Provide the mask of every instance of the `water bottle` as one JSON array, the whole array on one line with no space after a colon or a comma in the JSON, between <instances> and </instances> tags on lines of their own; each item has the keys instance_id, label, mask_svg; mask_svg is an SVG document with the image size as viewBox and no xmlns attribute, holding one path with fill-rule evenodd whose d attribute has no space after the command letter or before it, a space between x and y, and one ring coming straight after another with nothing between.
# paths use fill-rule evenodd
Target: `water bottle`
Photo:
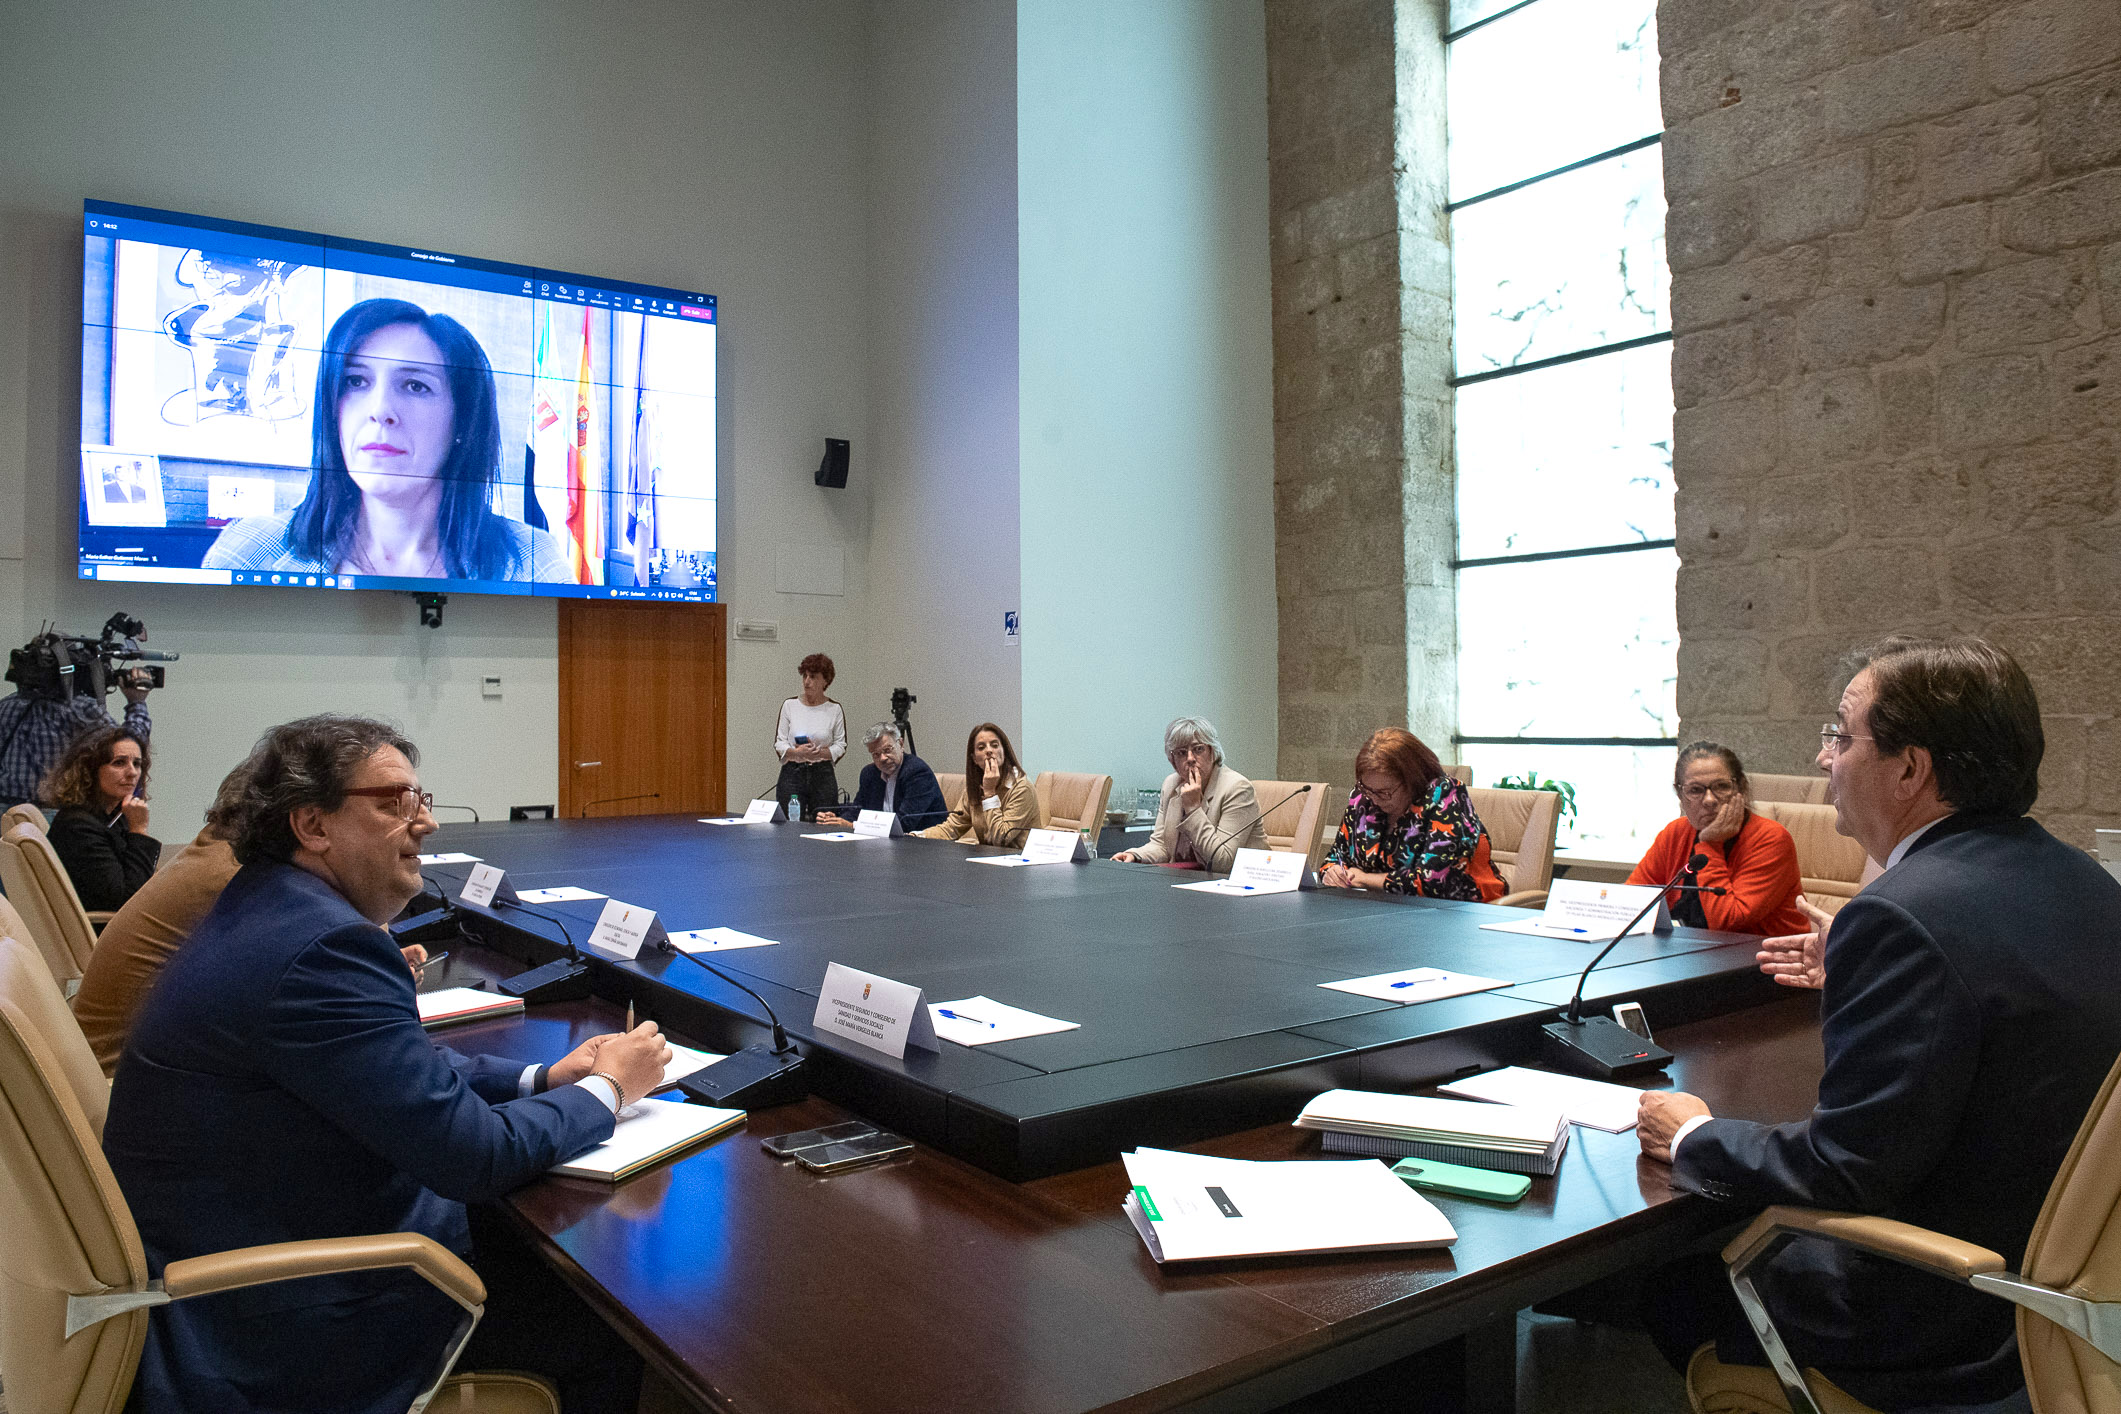
<instances>
[{"instance_id":1,"label":"water bottle","mask_svg":"<svg viewBox=\"0 0 2121 1414\"><path fill-rule=\"evenodd\" d=\"M800 821L804 819L801 800L799 796L791 795L788 802L788 816L791 821Z\"/></svg>"}]
</instances>

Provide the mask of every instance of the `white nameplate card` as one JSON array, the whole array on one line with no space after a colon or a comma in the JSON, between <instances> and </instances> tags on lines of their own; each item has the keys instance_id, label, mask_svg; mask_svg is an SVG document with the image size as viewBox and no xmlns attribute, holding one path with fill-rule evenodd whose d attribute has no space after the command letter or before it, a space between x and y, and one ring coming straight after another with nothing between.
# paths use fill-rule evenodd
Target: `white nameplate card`
<instances>
[{"instance_id":1,"label":"white nameplate card","mask_svg":"<svg viewBox=\"0 0 2121 1414\"><path fill-rule=\"evenodd\" d=\"M903 836L905 832L897 814L893 811L861 810L855 824L855 833L866 838L889 838Z\"/></svg>"},{"instance_id":2,"label":"white nameplate card","mask_svg":"<svg viewBox=\"0 0 2121 1414\"><path fill-rule=\"evenodd\" d=\"M1002 1004L982 995L960 1000L931 1004L927 1008L940 1038L968 1046L974 1046L1080 1029L1080 1024L1057 1019Z\"/></svg>"},{"instance_id":3,"label":"white nameplate card","mask_svg":"<svg viewBox=\"0 0 2121 1414\"><path fill-rule=\"evenodd\" d=\"M1224 879L1177 885L1173 887L1218 894L1240 896L1292 892L1317 886L1308 869L1308 856L1300 853L1241 848L1236 854L1230 875Z\"/></svg>"},{"instance_id":4,"label":"white nameplate card","mask_svg":"<svg viewBox=\"0 0 2121 1414\"><path fill-rule=\"evenodd\" d=\"M971 856L968 862L1004 867L1019 867L1076 862L1090 859L1088 847L1080 831L1033 829L1029 833L1022 853L1017 855Z\"/></svg>"},{"instance_id":5,"label":"white nameplate card","mask_svg":"<svg viewBox=\"0 0 2121 1414\"><path fill-rule=\"evenodd\" d=\"M519 901L526 903L543 904L570 901L592 900L609 897L602 893L574 886L556 886L546 888L522 890L519 895Z\"/></svg>"},{"instance_id":6,"label":"white nameplate card","mask_svg":"<svg viewBox=\"0 0 2121 1414\"><path fill-rule=\"evenodd\" d=\"M457 863L477 863L481 857L466 853L456 852L454 853L419 854L419 862L423 865L435 865Z\"/></svg>"},{"instance_id":7,"label":"white nameplate card","mask_svg":"<svg viewBox=\"0 0 2121 1414\"><path fill-rule=\"evenodd\" d=\"M495 902L510 903L520 902L517 892L507 880L503 869L482 862L473 867L460 891L460 901L487 908Z\"/></svg>"},{"instance_id":8,"label":"white nameplate card","mask_svg":"<svg viewBox=\"0 0 2121 1414\"><path fill-rule=\"evenodd\" d=\"M750 934L726 927L715 927L681 931L670 935L672 943L681 951L689 953L715 952L778 945L778 941Z\"/></svg>"},{"instance_id":9,"label":"white nameplate card","mask_svg":"<svg viewBox=\"0 0 2121 1414\"><path fill-rule=\"evenodd\" d=\"M1654 898L1658 902L1630 931L1635 935L1670 932L1673 924L1661 890L1653 885L1629 885L1570 880L1554 880L1543 912L1538 918L1517 922L1483 924L1484 930L1585 941L1605 941L1617 937L1620 928Z\"/></svg>"},{"instance_id":10,"label":"white nameplate card","mask_svg":"<svg viewBox=\"0 0 2121 1414\"><path fill-rule=\"evenodd\" d=\"M1419 967L1318 985L1326 988L1387 1001L1410 1004L1510 986L1509 981L1452 972L1432 967Z\"/></svg>"},{"instance_id":11,"label":"white nameplate card","mask_svg":"<svg viewBox=\"0 0 2121 1414\"><path fill-rule=\"evenodd\" d=\"M752 799L742 817L700 817L700 823L722 826L774 823L782 818L778 802L773 799Z\"/></svg>"},{"instance_id":12,"label":"white nameplate card","mask_svg":"<svg viewBox=\"0 0 2121 1414\"><path fill-rule=\"evenodd\" d=\"M611 898L606 903L588 940L589 947L599 953L621 960L631 960L637 957L644 947L654 947L668 935L652 910Z\"/></svg>"},{"instance_id":13,"label":"white nameplate card","mask_svg":"<svg viewBox=\"0 0 2121 1414\"><path fill-rule=\"evenodd\" d=\"M923 1002L921 989L832 962L828 966L812 1024L819 1030L900 1059L908 1047L939 1052L940 1046L929 1010Z\"/></svg>"}]
</instances>

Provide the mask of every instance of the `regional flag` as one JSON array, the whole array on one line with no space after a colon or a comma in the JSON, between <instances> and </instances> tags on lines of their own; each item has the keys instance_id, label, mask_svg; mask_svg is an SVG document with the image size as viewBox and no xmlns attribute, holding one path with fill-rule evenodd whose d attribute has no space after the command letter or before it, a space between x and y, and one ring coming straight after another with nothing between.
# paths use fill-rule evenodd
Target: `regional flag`
<instances>
[{"instance_id":1,"label":"regional flag","mask_svg":"<svg viewBox=\"0 0 2121 1414\"><path fill-rule=\"evenodd\" d=\"M568 554L573 581L579 584L601 584L603 571L600 479L593 466L590 428L593 402L591 309L583 308L583 336L581 357L575 392L572 436L567 449L566 481Z\"/></svg>"}]
</instances>

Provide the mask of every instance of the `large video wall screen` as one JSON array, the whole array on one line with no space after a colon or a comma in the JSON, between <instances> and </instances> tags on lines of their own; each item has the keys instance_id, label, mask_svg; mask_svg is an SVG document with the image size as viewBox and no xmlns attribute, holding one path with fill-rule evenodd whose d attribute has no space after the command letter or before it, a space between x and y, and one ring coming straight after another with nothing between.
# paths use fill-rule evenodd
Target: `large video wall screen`
<instances>
[{"instance_id":1,"label":"large video wall screen","mask_svg":"<svg viewBox=\"0 0 2121 1414\"><path fill-rule=\"evenodd\" d=\"M703 294L91 201L85 208L79 575L85 579L349 590L355 588L709 601L716 597L716 300Z\"/></svg>"}]
</instances>

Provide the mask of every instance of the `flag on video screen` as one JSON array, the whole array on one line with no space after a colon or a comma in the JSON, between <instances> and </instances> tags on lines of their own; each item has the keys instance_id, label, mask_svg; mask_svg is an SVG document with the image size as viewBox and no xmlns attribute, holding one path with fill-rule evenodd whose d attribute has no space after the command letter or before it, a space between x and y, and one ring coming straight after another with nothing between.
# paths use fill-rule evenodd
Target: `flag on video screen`
<instances>
[{"instance_id":1,"label":"flag on video screen","mask_svg":"<svg viewBox=\"0 0 2121 1414\"><path fill-rule=\"evenodd\" d=\"M566 487L569 562L574 582L581 584L602 583L601 487L592 462L590 430L593 400L591 310L583 309L583 341L579 372L575 389L572 437L568 447Z\"/></svg>"},{"instance_id":2,"label":"flag on video screen","mask_svg":"<svg viewBox=\"0 0 2121 1414\"><path fill-rule=\"evenodd\" d=\"M657 469L651 461L655 433L645 406L646 367L649 319L640 318L640 335L634 376L635 408L631 454L628 460L628 508L626 534L631 548L636 586L647 586L652 580L652 563L657 546L655 495Z\"/></svg>"}]
</instances>

